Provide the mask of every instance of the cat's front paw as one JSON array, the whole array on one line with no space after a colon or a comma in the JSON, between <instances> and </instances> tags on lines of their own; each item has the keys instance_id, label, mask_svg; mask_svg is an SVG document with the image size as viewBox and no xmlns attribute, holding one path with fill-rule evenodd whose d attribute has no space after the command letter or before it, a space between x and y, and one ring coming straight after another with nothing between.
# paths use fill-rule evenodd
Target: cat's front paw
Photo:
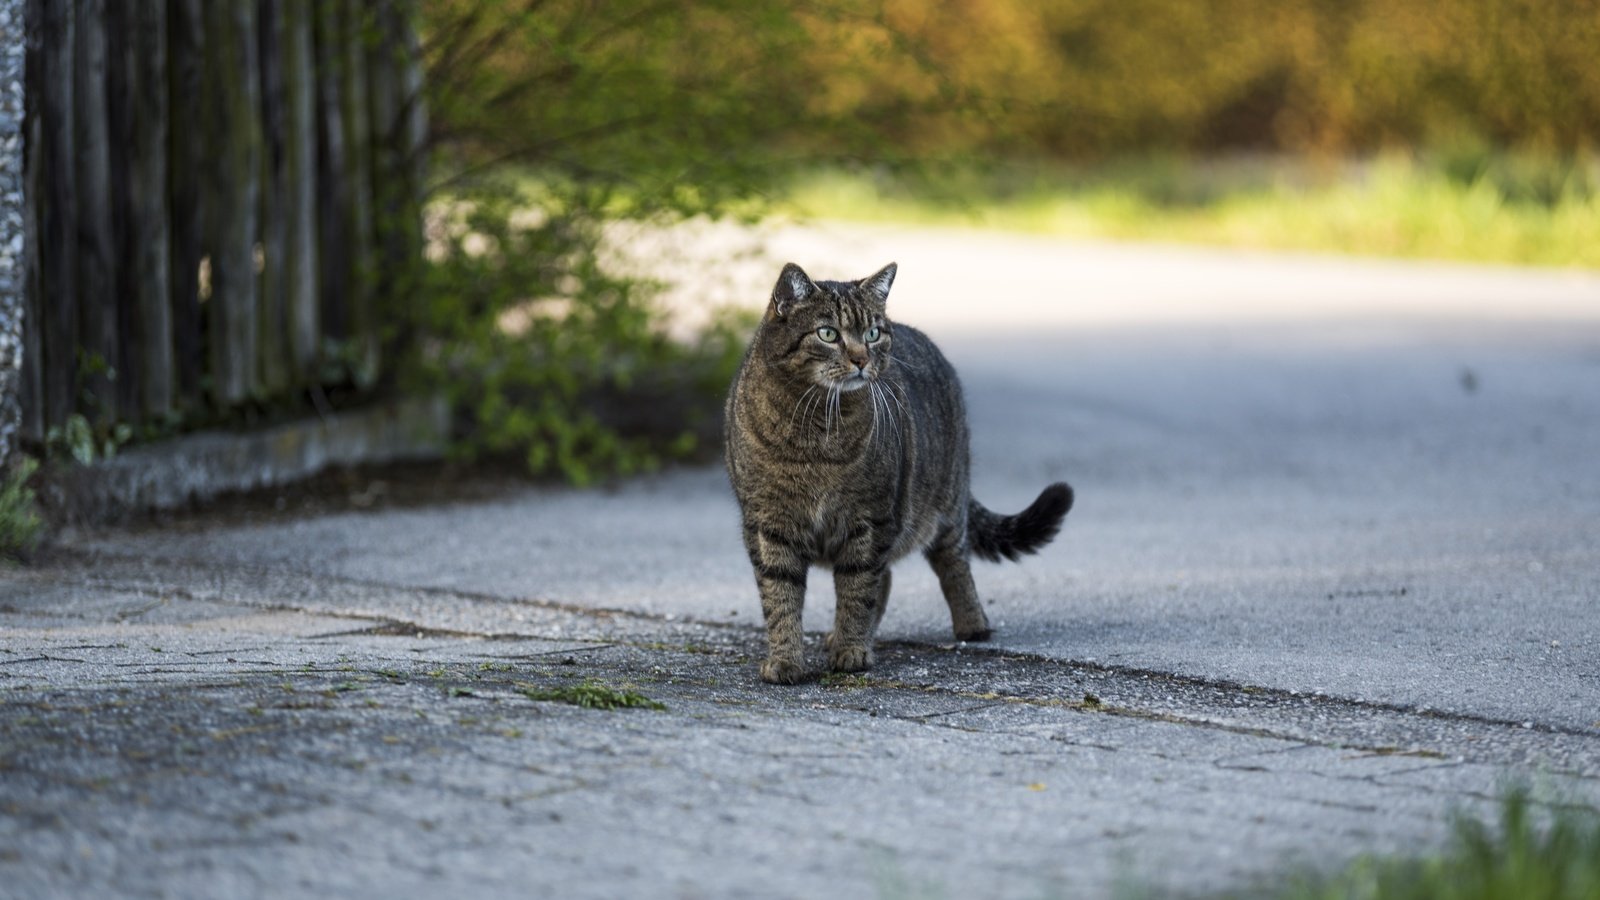
<instances>
[{"instance_id":1,"label":"cat's front paw","mask_svg":"<svg viewBox=\"0 0 1600 900\"><path fill-rule=\"evenodd\" d=\"M781 684L797 684L806 676L802 661L780 657L769 657L761 663L760 672L761 678L768 683Z\"/></svg>"},{"instance_id":2,"label":"cat's front paw","mask_svg":"<svg viewBox=\"0 0 1600 900\"><path fill-rule=\"evenodd\" d=\"M829 670L836 672L860 672L871 668L874 661L871 648L864 644L849 646L836 646L830 647L829 660Z\"/></svg>"}]
</instances>

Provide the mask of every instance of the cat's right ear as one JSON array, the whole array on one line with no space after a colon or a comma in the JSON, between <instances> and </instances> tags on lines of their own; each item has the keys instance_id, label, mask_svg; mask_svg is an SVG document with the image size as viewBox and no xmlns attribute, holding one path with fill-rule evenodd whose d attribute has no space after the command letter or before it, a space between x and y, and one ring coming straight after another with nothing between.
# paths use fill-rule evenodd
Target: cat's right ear
<instances>
[{"instance_id":1,"label":"cat's right ear","mask_svg":"<svg viewBox=\"0 0 1600 900\"><path fill-rule=\"evenodd\" d=\"M772 318L782 319L797 305L809 297L816 289L815 284L799 266L791 262L785 265L780 274L772 293L768 314Z\"/></svg>"}]
</instances>

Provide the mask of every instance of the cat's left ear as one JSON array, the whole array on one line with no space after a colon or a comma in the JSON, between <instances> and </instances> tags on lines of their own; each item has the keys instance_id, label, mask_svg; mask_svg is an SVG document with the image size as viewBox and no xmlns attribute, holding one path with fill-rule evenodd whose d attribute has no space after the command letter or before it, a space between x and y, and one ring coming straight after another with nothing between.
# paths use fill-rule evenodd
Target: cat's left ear
<instances>
[{"instance_id":1,"label":"cat's left ear","mask_svg":"<svg viewBox=\"0 0 1600 900\"><path fill-rule=\"evenodd\" d=\"M897 264L892 262L878 272L860 282L861 286L865 289L881 303L885 303L897 272Z\"/></svg>"},{"instance_id":2,"label":"cat's left ear","mask_svg":"<svg viewBox=\"0 0 1600 900\"><path fill-rule=\"evenodd\" d=\"M786 316L791 309L811 296L817 289L815 284L799 266L791 262L784 266L772 293L768 312L769 316L780 319Z\"/></svg>"}]
</instances>

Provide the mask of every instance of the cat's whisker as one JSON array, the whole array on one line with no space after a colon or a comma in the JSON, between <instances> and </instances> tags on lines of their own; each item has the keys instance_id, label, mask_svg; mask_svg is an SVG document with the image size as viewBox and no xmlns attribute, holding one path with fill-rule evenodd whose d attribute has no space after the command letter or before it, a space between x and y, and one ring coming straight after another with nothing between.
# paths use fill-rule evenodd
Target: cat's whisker
<instances>
[{"instance_id":1,"label":"cat's whisker","mask_svg":"<svg viewBox=\"0 0 1600 900\"><path fill-rule=\"evenodd\" d=\"M875 382L873 386L875 402L882 406L886 422L887 421L890 433L894 440L897 450L902 447L899 423L889 402L883 395L884 388Z\"/></svg>"},{"instance_id":2,"label":"cat's whisker","mask_svg":"<svg viewBox=\"0 0 1600 900\"><path fill-rule=\"evenodd\" d=\"M819 391L807 407L806 416L807 424L811 423L817 406L822 405L825 413L827 398L827 391L824 389ZM815 386L822 389L824 386L819 384Z\"/></svg>"},{"instance_id":3,"label":"cat's whisker","mask_svg":"<svg viewBox=\"0 0 1600 900\"><path fill-rule=\"evenodd\" d=\"M898 450L903 450L904 445L899 420L890 404L890 400L893 399L893 388L873 384L879 399L883 406L893 434ZM893 401L898 404L898 400Z\"/></svg>"},{"instance_id":4,"label":"cat's whisker","mask_svg":"<svg viewBox=\"0 0 1600 900\"><path fill-rule=\"evenodd\" d=\"M796 402L789 421L789 428L792 432L796 416L802 403L816 390L817 385L813 384L804 392Z\"/></svg>"},{"instance_id":5,"label":"cat's whisker","mask_svg":"<svg viewBox=\"0 0 1600 900\"><path fill-rule=\"evenodd\" d=\"M883 403L883 397L878 396L878 387L874 380L872 383L867 383L867 390L872 398L872 437L877 441L878 431L878 407L882 407ZM885 418L889 415L885 412Z\"/></svg>"},{"instance_id":6,"label":"cat's whisker","mask_svg":"<svg viewBox=\"0 0 1600 900\"><path fill-rule=\"evenodd\" d=\"M887 396L894 401L896 405L900 407L902 415L910 416L907 407L910 398L903 396L904 388L890 381L886 389Z\"/></svg>"},{"instance_id":7,"label":"cat's whisker","mask_svg":"<svg viewBox=\"0 0 1600 900\"><path fill-rule=\"evenodd\" d=\"M872 433L875 444L876 443L878 427L878 412L881 405L884 412L884 417L888 424L890 435L895 440L897 447L899 442L897 428L893 418L892 411L888 408L887 403L880 395L881 388L875 381L868 384L873 410L873 426Z\"/></svg>"},{"instance_id":8,"label":"cat's whisker","mask_svg":"<svg viewBox=\"0 0 1600 900\"><path fill-rule=\"evenodd\" d=\"M879 430L879 415L880 399L878 395L878 389L876 383L868 382L869 399L871 403L872 417L870 435L876 445Z\"/></svg>"},{"instance_id":9,"label":"cat's whisker","mask_svg":"<svg viewBox=\"0 0 1600 900\"><path fill-rule=\"evenodd\" d=\"M838 423L842 425L840 408L841 396L842 390L836 383L832 388L831 393L829 411L830 409L830 423ZM831 437L831 424L830 425L830 439Z\"/></svg>"}]
</instances>

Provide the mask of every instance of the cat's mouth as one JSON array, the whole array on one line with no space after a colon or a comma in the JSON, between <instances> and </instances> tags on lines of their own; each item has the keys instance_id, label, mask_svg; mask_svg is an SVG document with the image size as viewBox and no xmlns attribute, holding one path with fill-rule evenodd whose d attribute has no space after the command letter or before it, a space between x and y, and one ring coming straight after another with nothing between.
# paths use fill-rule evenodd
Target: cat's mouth
<instances>
[{"instance_id":1,"label":"cat's mouth","mask_svg":"<svg viewBox=\"0 0 1600 900\"><path fill-rule=\"evenodd\" d=\"M835 381L834 386L841 391L847 392L861 389L867 386L871 379L864 372L858 372Z\"/></svg>"}]
</instances>

